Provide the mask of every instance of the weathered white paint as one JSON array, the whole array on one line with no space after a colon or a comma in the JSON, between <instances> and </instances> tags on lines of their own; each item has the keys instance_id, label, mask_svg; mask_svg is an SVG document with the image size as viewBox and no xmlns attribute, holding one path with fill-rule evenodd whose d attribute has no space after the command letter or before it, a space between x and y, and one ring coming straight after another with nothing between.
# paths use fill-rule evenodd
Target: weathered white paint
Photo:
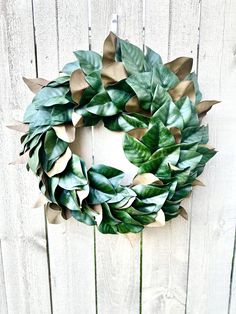
<instances>
[{"instance_id":1,"label":"weathered white paint","mask_svg":"<svg viewBox=\"0 0 236 314\"><path fill-rule=\"evenodd\" d=\"M0 186L1 200L0 223L1 253L0 263L1 267L1 275L0 290L5 289L1 293L5 307L1 313L8 313L12 314L21 313L39 313L50 314L49 286L44 221L44 213L31 208L38 194L37 180L27 172L24 166L10 166L9 163L17 158L20 149L19 134L6 128L13 118L21 118L22 111L33 96L27 89L22 80L22 76L35 77L35 64L32 13L31 2L24 1L0 1L0 62L1 82L0 86L1 122L1 134L0 143L1 147L0 158L1 162L0 173Z\"/></svg>"},{"instance_id":2,"label":"weathered white paint","mask_svg":"<svg viewBox=\"0 0 236 314\"><path fill-rule=\"evenodd\" d=\"M234 100L234 92L236 85L235 44L236 18L235 20L236 5L235 1L222 0L215 2L207 0L202 1L200 32L199 71L199 79L204 98L222 100L222 103L215 107L205 119L204 123L209 123L210 143L220 151L213 160L207 166L202 178L207 187L196 190L193 197L191 233L189 265L189 272L187 312L192 314L227 313L228 307L230 280L234 242L236 215L235 205L236 199L234 178L236 174L236 151L234 147L233 140L236 129L236 110Z\"/></svg>"},{"instance_id":3,"label":"weathered white paint","mask_svg":"<svg viewBox=\"0 0 236 314\"><path fill-rule=\"evenodd\" d=\"M3 78L0 85L1 117L1 177L0 185L2 204L0 218L0 312L12 314L51 313L49 281L52 295L52 309L54 314L92 313L111 314L140 314L140 297L142 301L142 314L165 313L213 314L236 313L236 275L232 268L236 221L234 179L236 172L236 153L233 136L236 132L234 97L236 74L235 60L236 2L228 0L183 0L172 0L168 1L150 0L121 1L117 0L63 0L42 1L32 0L33 12L30 1L0 1L0 56L0 70ZM48 236L49 254L47 252L43 209L30 209L38 193L36 180L21 167L10 167L6 164L15 158L20 148L18 135L4 127L14 115L18 119L32 96L21 82L21 76L34 77L37 70L39 77L54 78L65 63L73 60L72 50L88 49L88 25L91 24L91 48L101 53L104 39L109 34L111 19L114 13L118 14L118 35L142 47L143 42L161 54L164 62L182 55L195 57L194 69L199 63L199 76L204 99L217 98L224 102L211 111L205 120L210 125L210 143L220 151L207 167L202 178L207 187L195 189L193 197L185 202L191 218L187 223L180 217L160 229L145 230L143 234L142 269L142 278L140 278L140 236L130 242L123 236L112 236L96 233L96 254L94 255L94 229L70 220L60 225L48 225ZM94 128L94 139L90 128L81 129L78 136L80 144L77 148L89 167L94 153L94 163L105 163L119 168L127 172L126 183L132 179L135 169L126 159L122 151L122 134L109 132L100 125ZM50 261L51 279L48 275L47 256ZM198 29L200 7L201 9L200 33ZM112 153L106 154L104 142ZM143 39L143 25L145 25L145 35ZM201 47L198 55L198 41Z\"/></svg>"},{"instance_id":4,"label":"weathered white paint","mask_svg":"<svg viewBox=\"0 0 236 314\"><path fill-rule=\"evenodd\" d=\"M59 225L48 225L49 241L49 252L51 276L51 281L53 312L58 314L83 312L91 314L95 313L95 290L93 240L93 229L79 223L73 218ZM48 6L48 1L35 1L35 26L37 42L41 48L37 48L38 56L38 69L40 77L51 78L55 77L67 62L75 61L75 57L72 52L81 49L88 50L88 9L86 0L81 0L78 4L74 1L59 1L50 1ZM75 148L85 160L90 167L91 165L91 131L89 127L78 131L77 141L81 142ZM47 16L47 21L43 20L45 15ZM86 146L86 150L82 148Z\"/></svg>"}]
</instances>

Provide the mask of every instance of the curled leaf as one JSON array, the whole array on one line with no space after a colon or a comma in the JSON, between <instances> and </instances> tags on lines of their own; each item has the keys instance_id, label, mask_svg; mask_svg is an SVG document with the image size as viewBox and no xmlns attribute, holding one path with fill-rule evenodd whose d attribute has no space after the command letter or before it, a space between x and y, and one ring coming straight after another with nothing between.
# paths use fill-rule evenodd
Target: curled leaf
<instances>
[{"instance_id":1,"label":"curled leaf","mask_svg":"<svg viewBox=\"0 0 236 314\"><path fill-rule=\"evenodd\" d=\"M148 185L149 184L154 184L163 185L163 182L157 177L154 174L150 173L144 173L142 174L138 174L133 180L133 186L140 184Z\"/></svg>"},{"instance_id":2,"label":"curled leaf","mask_svg":"<svg viewBox=\"0 0 236 314\"><path fill-rule=\"evenodd\" d=\"M104 67L105 66L115 61L116 44L117 38L115 34L111 32L110 32L107 38L105 39L103 49L103 57L102 61Z\"/></svg>"},{"instance_id":3,"label":"curled leaf","mask_svg":"<svg viewBox=\"0 0 236 314\"><path fill-rule=\"evenodd\" d=\"M113 83L118 82L126 78L127 78L127 73L122 62L114 62L110 64L103 67L102 70L101 75L103 83L105 86Z\"/></svg>"},{"instance_id":4,"label":"curled leaf","mask_svg":"<svg viewBox=\"0 0 236 314\"><path fill-rule=\"evenodd\" d=\"M174 136L176 144L179 144L181 141L181 132L179 128L175 127L171 127L170 130L171 134Z\"/></svg>"},{"instance_id":5,"label":"curled leaf","mask_svg":"<svg viewBox=\"0 0 236 314\"><path fill-rule=\"evenodd\" d=\"M161 227L165 225L165 215L163 211L161 210L163 209L160 209L157 214L156 219L155 217L155 222L149 224L145 227Z\"/></svg>"},{"instance_id":6,"label":"curled leaf","mask_svg":"<svg viewBox=\"0 0 236 314\"><path fill-rule=\"evenodd\" d=\"M7 125L7 128L18 131L18 132L27 133L29 130L29 124L27 124L17 121L15 121L15 124L9 125Z\"/></svg>"},{"instance_id":7,"label":"curled leaf","mask_svg":"<svg viewBox=\"0 0 236 314\"><path fill-rule=\"evenodd\" d=\"M184 210L186 209L181 206L180 209L180 213L179 214L186 220L188 220L188 214L186 210Z\"/></svg>"},{"instance_id":8,"label":"curled leaf","mask_svg":"<svg viewBox=\"0 0 236 314\"><path fill-rule=\"evenodd\" d=\"M186 81L182 81L178 84L173 89L169 90L169 93L174 101L176 101L180 99L180 98L184 96L188 96L190 100L194 103L195 103L195 94L194 85L192 81L188 81L188 80Z\"/></svg>"},{"instance_id":9,"label":"curled leaf","mask_svg":"<svg viewBox=\"0 0 236 314\"><path fill-rule=\"evenodd\" d=\"M75 112L73 112L72 115L72 123L76 128L84 126L83 125L83 116L79 114L78 114Z\"/></svg>"},{"instance_id":10,"label":"curled leaf","mask_svg":"<svg viewBox=\"0 0 236 314\"><path fill-rule=\"evenodd\" d=\"M47 205L45 207L45 212L48 222L52 224L60 224L65 220L62 217L61 213L61 209L58 205L49 203L47 203Z\"/></svg>"},{"instance_id":11,"label":"curled leaf","mask_svg":"<svg viewBox=\"0 0 236 314\"><path fill-rule=\"evenodd\" d=\"M180 80L183 80L191 71L193 63L193 59L188 57L180 57L170 62L165 64L165 66L169 68L171 71L175 73Z\"/></svg>"},{"instance_id":12,"label":"curled leaf","mask_svg":"<svg viewBox=\"0 0 236 314\"><path fill-rule=\"evenodd\" d=\"M53 128L56 133L57 137L64 141L68 143L72 143L75 139L75 127L73 125L69 125L65 124L67 125L62 125L54 126Z\"/></svg>"},{"instance_id":13,"label":"curled leaf","mask_svg":"<svg viewBox=\"0 0 236 314\"><path fill-rule=\"evenodd\" d=\"M72 96L72 99L77 103L79 103L83 92L89 85L85 79L85 76L82 70L80 69L76 69L72 74L70 80L70 88Z\"/></svg>"},{"instance_id":14,"label":"curled leaf","mask_svg":"<svg viewBox=\"0 0 236 314\"><path fill-rule=\"evenodd\" d=\"M49 81L45 79L41 78L30 79L23 77L23 80L28 87L32 92L36 94L41 88L47 85L48 85Z\"/></svg>"},{"instance_id":15,"label":"curled leaf","mask_svg":"<svg viewBox=\"0 0 236 314\"><path fill-rule=\"evenodd\" d=\"M29 158L29 151L26 152L15 160L15 161L9 163L9 165L25 164L28 160Z\"/></svg>"},{"instance_id":16,"label":"curled leaf","mask_svg":"<svg viewBox=\"0 0 236 314\"><path fill-rule=\"evenodd\" d=\"M64 171L68 163L71 158L72 154L70 149L68 146L65 152L60 158L56 160L55 164L53 166L50 171L47 172L47 174L49 177L53 177L55 175L60 173Z\"/></svg>"},{"instance_id":17,"label":"curled leaf","mask_svg":"<svg viewBox=\"0 0 236 314\"><path fill-rule=\"evenodd\" d=\"M203 101L198 104L197 103L196 110L199 115L204 115L211 109L213 105L220 103L220 101L214 100L209 100L207 101Z\"/></svg>"},{"instance_id":18,"label":"curled leaf","mask_svg":"<svg viewBox=\"0 0 236 314\"><path fill-rule=\"evenodd\" d=\"M35 203L33 204L32 208L38 208L44 206L48 201L48 199L41 193L39 197Z\"/></svg>"}]
</instances>

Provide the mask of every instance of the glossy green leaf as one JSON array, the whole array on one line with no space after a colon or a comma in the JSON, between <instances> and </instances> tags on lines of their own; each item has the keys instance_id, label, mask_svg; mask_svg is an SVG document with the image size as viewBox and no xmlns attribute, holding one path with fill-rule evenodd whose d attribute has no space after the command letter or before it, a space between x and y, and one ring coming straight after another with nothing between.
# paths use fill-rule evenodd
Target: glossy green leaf
<instances>
[{"instance_id":1,"label":"glossy green leaf","mask_svg":"<svg viewBox=\"0 0 236 314\"><path fill-rule=\"evenodd\" d=\"M198 127L198 126L196 127L191 127L185 128L182 132L182 142L185 143L200 142L198 143L206 144L208 141L208 126L202 126Z\"/></svg>"},{"instance_id":2,"label":"glossy green leaf","mask_svg":"<svg viewBox=\"0 0 236 314\"><path fill-rule=\"evenodd\" d=\"M144 55L141 49L125 40L118 39L118 43L121 53L121 59L125 67L126 71L130 74L136 73L137 72L141 72L144 70L146 63Z\"/></svg>"},{"instance_id":3,"label":"glossy green leaf","mask_svg":"<svg viewBox=\"0 0 236 314\"><path fill-rule=\"evenodd\" d=\"M33 103L36 109L40 108L41 107L49 107L55 105L65 104L69 103L69 101L66 97L67 92L68 94L69 88L67 87L58 87L56 88L52 87L48 87L46 86L39 91L33 99Z\"/></svg>"},{"instance_id":4,"label":"glossy green leaf","mask_svg":"<svg viewBox=\"0 0 236 314\"><path fill-rule=\"evenodd\" d=\"M89 51L79 50L80 51L75 51L74 53L79 62L80 68L88 75L95 71L100 70L101 70L102 64L102 60L101 56L97 53L93 51Z\"/></svg>"},{"instance_id":5,"label":"glossy green leaf","mask_svg":"<svg viewBox=\"0 0 236 314\"><path fill-rule=\"evenodd\" d=\"M196 152L192 151L184 151L184 150L180 152L180 156L179 161L177 165L178 168L182 169L190 167L191 171L192 170L198 165L202 158L202 155Z\"/></svg>"},{"instance_id":6,"label":"glossy green leaf","mask_svg":"<svg viewBox=\"0 0 236 314\"><path fill-rule=\"evenodd\" d=\"M151 72L142 72L144 73L140 73L129 76L126 81L127 83L133 90L137 96L139 100L140 105L142 109L147 110L150 108L151 103L152 99L151 88Z\"/></svg>"},{"instance_id":7,"label":"glossy green leaf","mask_svg":"<svg viewBox=\"0 0 236 314\"><path fill-rule=\"evenodd\" d=\"M107 92L104 91L94 96L91 101L90 101L86 107L86 110L93 114L100 116L112 116L118 113L120 110L111 100Z\"/></svg>"},{"instance_id":8,"label":"glossy green leaf","mask_svg":"<svg viewBox=\"0 0 236 314\"><path fill-rule=\"evenodd\" d=\"M36 147L31 155L28 160L28 165L33 172L36 173L38 168L39 168L39 151L42 145L41 141Z\"/></svg>"},{"instance_id":9,"label":"glossy green leaf","mask_svg":"<svg viewBox=\"0 0 236 314\"><path fill-rule=\"evenodd\" d=\"M137 166L139 166L146 161L147 161L151 154L150 150L145 145L135 138L127 134L126 133L124 137L123 146L124 152L128 160L132 163Z\"/></svg>"},{"instance_id":10,"label":"glossy green leaf","mask_svg":"<svg viewBox=\"0 0 236 314\"><path fill-rule=\"evenodd\" d=\"M167 146L174 145L175 144L175 140L169 129L165 127L163 123L159 120L157 120L155 124L149 129L141 139L141 142L147 146L152 153L158 149L159 148Z\"/></svg>"},{"instance_id":11,"label":"glossy green leaf","mask_svg":"<svg viewBox=\"0 0 236 314\"><path fill-rule=\"evenodd\" d=\"M78 155L72 154L70 161L69 161L65 170L61 175L60 177L59 186L67 190L75 190L76 188L80 188L85 186L88 182L83 172L82 163L82 162Z\"/></svg>"},{"instance_id":12,"label":"glossy green leaf","mask_svg":"<svg viewBox=\"0 0 236 314\"><path fill-rule=\"evenodd\" d=\"M68 63L63 67L62 72L66 74L71 75L75 70L80 69L80 65L79 61L73 61L75 62Z\"/></svg>"},{"instance_id":13,"label":"glossy green leaf","mask_svg":"<svg viewBox=\"0 0 236 314\"><path fill-rule=\"evenodd\" d=\"M167 67L165 65L157 64L158 65L154 65L152 69L152 85L156 86L158 84L162 86L164 88L168 90L175 87L179 82L179 80L177 76Z\"/></svg>"},{"instance_id":14,"label":"glossy green leaf","mask_svg":"<svg viewBox=\"0 0 236 314\"><path fill-rule=\"evenodd\" d=\"M162 60L160 55L152 50L152 49L146 46L146 50L145 59L148 66L148 70L151 70L154 65L159 64L157 65L162 65Z\"/></svg>"},{"instance_id":15,"label":"glossy green leaf","mask_svg":"<svg viewBox=\"0 0 236 314\"><path fill-rule=\"evenodd\" d=\"M155 112L151 119L152 124L156 124L154 123L158 120L162 121L165 126L172 127L176 127L181 130L183 129L184 123L182 116L179 110L176 105L172 102L166 102Z\"/></svg>"},{"instance_id":16,"label":"glossy green leaf","mask_svg":"<svg viewBox=\"0 0 236 314\"><path fill-rule=\"evenodd\" d=\"M156 212L161 208L165 201L168 195L168 189L165 187L159 187L152 185L138 185L134 187L133 188L133 189L137 195L137 199L134 202L132 206L140 211L145 213Z\"/></svg>"}]
</instances>

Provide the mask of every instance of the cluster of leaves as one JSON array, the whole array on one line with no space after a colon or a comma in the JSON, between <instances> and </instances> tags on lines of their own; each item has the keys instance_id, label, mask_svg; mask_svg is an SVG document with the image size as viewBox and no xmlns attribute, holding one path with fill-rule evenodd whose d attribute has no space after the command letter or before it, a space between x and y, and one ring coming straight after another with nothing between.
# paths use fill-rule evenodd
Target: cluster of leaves
<instances>
[{"instance_id":1,"label":"cluster of leaves","mask_svg":"<svg viewBox=\"0 0 236 314\"><path fill-rule=\"evenodd\" d=\"M211 108L215 101L202 101L195 73L191 73L192 59L183 57L164 65L160 56L148 47L144 53L137 47L110 34L105 42L103 57L92 51L75 51L76 61L65 65L62 76L50 82L39 79L26 82L32 90L38 91L25 113L23 122L29 126L28 132L22 136L22 154L30 154L27 165L40 179L40 188L54 209L58 209L64 218L72 217L89 225L96 225L100 215L101 219L98 229L104 233L113 233L140 232L144 226L154 222L159 211L163 210L166 220L176 217L182 210L181 201L189 195L197 178L202 172L207 161L214 156L215 150L207 146L208 138L208 128L201 125L201 117ZM125 154L129 161L138 167L138 173L130 186L125 186L120 183L124 175L123 171L104 165L94 165L87 171L84 161L70 150L70 143L75 140L75 127L96 125L101 119L108 130L125 132L123 147Z\"/></svg>"}]
</instances>

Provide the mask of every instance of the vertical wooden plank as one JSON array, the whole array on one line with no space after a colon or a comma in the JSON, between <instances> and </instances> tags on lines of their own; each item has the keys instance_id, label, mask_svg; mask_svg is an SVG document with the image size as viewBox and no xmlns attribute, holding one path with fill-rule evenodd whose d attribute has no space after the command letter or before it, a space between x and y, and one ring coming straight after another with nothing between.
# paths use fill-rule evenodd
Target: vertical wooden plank
<instances>
[{"instance_id":1,"label":"vertical wooden plank","mask_svg":"<svg viewBox=\"0 0 236 314\"><path fill-rule=\"evenodd\" d=\"M0 1L0 50L1 58L0 62L1 80L0 88L1 118L1 136L0 143L1 147L0 158L1 162L0 173L1 178L0 187L1 194L0 231L3 270L4 272L6 301L7 307L5 311L12 314L17 313L50 313L49 283L48 276L45 234L43 213L31 208L37 196L37 184L35 178L27 173L24 166L9 166L9 162L17 158L20 148L20 135L9 130L5 127L13 118L22 119L22 111L30 100L31 94L23 83L22 76L35 76L35 64L34 45L31 1L16 1Z\"/></svg>"},{"instance_id":2,"label":"vertical wooden plank","mask_svg":"<svg viewBox=\"0 0 236 314\"><path fill-rule=\"evenodd\" d=\"M7 303L6 288L4 272L3 263L2 253L1 240L0 241L0 313L5 314L7 314L8 310L7 309Z\"/></svg>"},{"instance_id":3,"label":"vertical wooden plank","mask_svg":"<svg viewBox=\"0 0 236 314\"><path fill-rule=\"evenodd\" d=\"M234 248L234 249L233 253L231 271L231 276L230 281L231 279L230 286L230 292L229 299L228 310L229 314L234 314L236 311L236 228L235 230Z\"/></svg>"},{"instance_id":4,"label":"vertical wooden plank","mask_svg":"<svg viewBox=\"0 0 236 314\"><path fill-rule=\"evenodd\" d=\"M34 25L35 35L36 52L37 64L37 73L39 77L44 77L49 80L53 79L58 76L58 66L59 62L58 47L58 33L57 16L56 1L44 1L32 0L33 8Z\"/></svg>"},{"instance_id":5,"label":"vertical wooden plank","mask_svg":"<svg viewBox=\"0 0 236 314\"><path fill-rule=\"evenodd\" d=\"M139 251L140 237L132 244L122 235L106 235L96 232L96 245L97 275L98 313L110 313L114 314L119 313L139 313L140 257ZM142 49L142 1L136 0L131 2L123 1L99 1L91 0L92 41L92 49L102 54L103 43L110 30L111 18L113 13L118 13L118 35L122 38L130 40L133 43L139 45ZM95 164L104 163L119 168L127 173L126 183L130 182L136 170L127 160L123 154L122 143L123 134L108 131L101 125L94 127L94 148ZM110 154L105 153L109 147Z\"/></svg>"},{"instance_id":6,"label":"vertical wooden plank","mask_svg":"<svg viewBox=\"0 0 236 314\"><path fill-rule=\"evenodd\" d=\"M87 226L79 223L72 218L64 223L57 225L48 225L49 243L49 250L51 270L53 309L54 313L60 314L84 313L95 314L95 288L93 240L93 228ZM58 75L58 71L62 69L65 63L75 61L73 51L81 49L88 50L88 17L87 0L82 0L78 2L70 0L57 0L49 3L46 1L35 1L35 28L36 26L39 76L45 76L51 78ZM91 166L92 155L91 146L91 132L90 128L84 128L78 132L77 141L74 146L89 167ZM48 24L43 18L44 14L47 14ZM51 65L49 60L52 60Z\"/></svg>"},{"instance_id":7,"label":"vertical wooden plank","mask_svg":"<svg viewBox=\"0 0 236 314\"><path fill-rule=\"evenodd\" d=\"M167 223L163 228L151 228L144 231L143 240L143 313L185 313L188 258L189 234L189 222L185 221L181 216ZM187 56L195 58L195 64L196 66L198 36L198 25L199 5L198 1L179 1L181 0L167 2L146 0L146 8L145 43L156 51L161 53L164 62L180 56ZM188 199L183 205L189 210L191 206L191 203Z\"/></svg>"},{"instance_id":8,"label":"vertical wooden plank","mask_svg":"<svg viewBox=\"0 0 236 314\"><path fill-rule=\"evenodd\" d=\"M235 54L236 10L236 1L224 0L217 1L203 0L202 5L200 32L199 77L204 99L221 99L223 103L213 109L205 119L204 123L209 123L210 142L219 152L207 167L202 179L207 186L203 189L197 189L193 196L192 219L190 250L189 279L187 312L192 314L203 313L219 313L223 314L228 312L228 306L231 268L234 242L236 217L235 210L236 196L235 192L236 158L236 151L233 145L233 140L236 129L236 110L234 102L234 96L236 75Z\"/></svg>"},{"instance_id":9,"label":"vertical wooden plank","mask_svg":"<svg viewBox=\"0 0 236 314\"><path fill-rule=\"evenodd\" d=\"M163 59L164 63L168 58L168 50L169 28L169 19L170 7L171 1L163 1L159 0L155 1L151 0L146 0L145 10L144 15L145 13L145 45L153 49L154 51L158 52Z\"/></svg>"}]
</instances>

